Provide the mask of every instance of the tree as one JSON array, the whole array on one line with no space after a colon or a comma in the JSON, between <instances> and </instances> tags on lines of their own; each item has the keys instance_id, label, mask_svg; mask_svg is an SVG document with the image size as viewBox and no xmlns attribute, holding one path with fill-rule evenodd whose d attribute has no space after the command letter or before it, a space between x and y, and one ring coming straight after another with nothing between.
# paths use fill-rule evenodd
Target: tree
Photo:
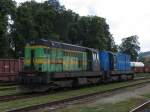
<instances>
[{"instance_id":1,"label":"tree","mask_svg":"<svg viewBox=\"0 0 150 112\"><path fill-rule=\"evenodd\" d=\"M71 10L64 10L62 11L61 9L61 11L57 13L54 23L54 30L60 37L60 41L61 41L65 42L70 43L70 38L73 38L71 37L69 36L71 35L68 35L70 28L71 25L72 27L72 24L76 23L78 21L79 15L75 13Z\"/></svg>"},{"instance_id":2,"label":"tree","mask_svg":"<svg viewBox=\"0 0 150 112\"><path fill-rule=\"evenodd\" d=\"M113 38L109 31L109 27L106 22L104 18L99 17L95 16L85 16L83 17L82 17L75 23L70 26L68 35L69 35L71 43L80 45L88 47L95 48L102 50L111 50L112 46L112 44Z\"/></svg>"},{"instance_id":3,"label":"tree","mask_svg":"<svg viewBox=\"0 0 150 112\"><path fill-rule=\"evenodd\" d=\"M0 0L0 50L1 48L0 53L0 57L8 57L10 56L9 51L13 50L12 49L10 43L11 43L10 40L11 40L10 36L10 32L9 32L11 28L11 25L9 21L13 18L16 7L15 9L15 2L11 0Z\"/></svg>"},{"instance_id":4,"label":"tree","mask_svg":"<svg viewBox=\"0 0 150 112\"><path fill-rule=\"evenodd\" d=\"M110 47L109 50L113 52L118 52L119 50L119 46L115 44L115 42L113 36L110 37L110 42L107 43L111 45L108 46Z\"/></svg>"},{"instance_id":5,"label":"tree","mask_svg":"<svg viewBox=\"0 0 150 112\"><path fill-rule=\"evenodd\" d=\"M14 46L16 53L17 56L20 51L23 57L23 49L25 45L27 40L42 38L48 38L57 40L57 36L58 37L53 30L54 25L53 25L55 18L55 13L53 9L51 8L47 2L43 3L38 3L34 1L30 1L32 2L26 2L21 4L17 9L16 16L14 20L15 21L13 26L12 33Z\"/></svg>"},{"instance_id":6,"label":"tree","mask_svg":"<svg viewBox=\"0 0 150 112\"><path fill-rule=\"evenodd\" d=\"M16 17L14 20L15 21L13 27L12 32L14 47L16 51L16 54L21 51L23 54L23 49L26 42L26 40L42 38L45 38L53 40L58 40L64 42L70 42L68 36L68 30L70 25L76 21L77 21L78 15L70 10L66 10L63 6L61 6L57 0L48 0L50 1L46 1L43 3L38 3L34 1L26 2L23 3L17 8Z\"/></svg>"},{"instance_id":7,"label":"tree","mask_svg":"<svg viewBox=\"0 0 150 112\"><path fill-rule=\"evenodd\" d=\"M27 40L43 38L54 40L57 40L63 42L94 48L102 50L109 50L114 51L116 48L115 43L112 36L109 31L109 26L106 22L106 19L100 17L94 16L85 16L81 17L76 13L71 10L66 10L63 5L62 7L59 3L58 0L49 0L42 3L38 3L34 1L26 2L23 3L18 6L15 15L13 19L14 23L12 26L11 31L11 35L13 38L12 43L14 49L15 47L15 52L16 56L20 56L17 54L21 52L21 56L23 56L23 50Z\"/></svg>"},{"instance_id":8,"label":"tree","mask_svg":"<svg viewBox=\"0 0 150 112\"><path fill-rule=\"evenodd\" d=\"M44 3L48 3L55 11L60 12L65 10L65 7L61 5L60 4L58 0L49 0Z\"/></svg>"},{"instance_id":9,"label":"tree","mask_svg":"<svg viewBox=\"0 0 150 112\"><path fill-rule=\"evenodd\" d=\"M138 41L138 37L139 36L135 35L133 36L132 36L125 38L122 39L122 42L120 46L120 50L121 52L129 54L131 56L131 60L133 61L137 61L137 59L140 49L140 45L139 47L140 43Z\"/></svg>"}]
</instances>

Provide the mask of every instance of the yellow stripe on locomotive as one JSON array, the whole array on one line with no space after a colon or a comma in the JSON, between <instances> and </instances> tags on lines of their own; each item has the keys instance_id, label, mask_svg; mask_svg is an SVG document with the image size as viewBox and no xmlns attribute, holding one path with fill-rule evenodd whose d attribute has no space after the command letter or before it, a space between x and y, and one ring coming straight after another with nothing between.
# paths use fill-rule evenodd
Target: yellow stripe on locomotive
<instances>
[{"instance_id":1,"label":"yellow stripe on locomotive","mask_svg":"<svg viewBox=\"0 0 150 112\"><path fill-rule=\"evenodd\" d=\"M26 46L25 48L25 52L24 67L30 67L33 62L34 64L34 69L36 69L36 71L45 72L55 72L72 71L82 71L87 69L87 56L86 52L79 51L69 50L58 48L51 48L46 46L38 45L34 45L30 46ZM31 51L34 50L34 58L32 63L31 61Z\"/></svg>"}]
</instances>

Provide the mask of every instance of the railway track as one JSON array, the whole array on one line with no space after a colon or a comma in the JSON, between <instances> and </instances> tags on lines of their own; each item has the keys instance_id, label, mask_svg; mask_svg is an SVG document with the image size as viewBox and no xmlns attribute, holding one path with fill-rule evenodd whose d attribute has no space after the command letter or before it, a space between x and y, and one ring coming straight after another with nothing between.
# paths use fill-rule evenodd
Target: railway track
<instances>
[{"instance_id":1,"label":"railway track","mask_svg":"<svg viewBox=\"0 0 150 112\"><path fill-rule=\"evenodd\" d=\"M14 90L18 87L17 86L14 86L10 87L4 87L0 88L0 91L9 90Z\"/></svg>"},{"instance_id":2,"label":"railway track","mask_svg":"<svg viewBox=\"0 0 150 112\"><path fill-rule=\"evenodd\" d=\"M13 85L9 84L7 85L3 84L5 85L0 85L0 91L7 90L12 90L16 89L18 85L16 84L11 84ZM137 78L133 79L135 80L148 79L145 77L139 77ZM150 77L149 76L149 78L150 78ZM1 97L1 96L0 95L0 97Z\"/></svg>"},{"instance_id":3,"label":"railway track","mask_svg":"<svg viewBox=\"0 0 150 112\"><path fill-rule=\"evenodd\" d=\"M47 93L20 93L13 95L0 96L0 102L5 102L9 101L22 99L36 97L50 94L50 92L45 92Z\"/></svg>"},{"instance_id":4,"label":"railway track","mask_svg":"<svg viewBox=\"0 0 150 112\"><path fill-rule=\"evenodd\" d=\"M130 111L131 112L150 112L150 100L148 101L147 101L141 105L137 107Z\"/></svg>"},{"instance_id":5,"label":"railway track","mask_svg":"<svg viewBox=\"0 0 150 112\"><path fill-rule=\"evenodd\" d=\"M14 86L19 84L16 83L12 83L0 82L0 86Z\"/></svg>"},{"instance_id":6,"label":"railway track","mask_svg":"<svg viewBox=\"0 0 150 112\"><path fill-rule=\"evenodd\" d=\"M135 86L139 86L150 82L150 81L146 82L143 82L131 85L123 86L124 87L119 87L114 89L108 90L101 92L97 92L84 95L78 96L73 97L60 100L46 103L32 106L27 107L18 109L16 109L8 111L9 112L27 112L35 110L42 108L44 108L48 107L53 109L54 110L58 108L63 107L69 104L74 104L76 101L76 103L83 102L92 98L92 99L100 95L103 97L105 97L112 94L113 92L117 92L125 90L125 88L133 87ZM140 79L136 79L132 81L139 80L143 80L144 78Z\"/></svg>"},{"instance_id":7,"label":"railway track","mask_svg":"<svg viewBox=\"0 0 150 112\"><path fill-rule=\"evenodd\" d=\"M0 102L5 102L9 101L22 99L35 97L40 96L51 94L54 92L43 92L45 93L41 92L43 93L21 93L10 95L0 96ZM134 81L148 79L148 78L141 77L143 78L136 78L133 80L132 80L128 82ZM8 88L7 87L7 89L8 89ZM1 90L1 89L0 88L0 90ZM56 90L56 92L57 92L57 91ZM150 78L149 78L149 79L150 79Z\"/></svg>"}]
</instances>

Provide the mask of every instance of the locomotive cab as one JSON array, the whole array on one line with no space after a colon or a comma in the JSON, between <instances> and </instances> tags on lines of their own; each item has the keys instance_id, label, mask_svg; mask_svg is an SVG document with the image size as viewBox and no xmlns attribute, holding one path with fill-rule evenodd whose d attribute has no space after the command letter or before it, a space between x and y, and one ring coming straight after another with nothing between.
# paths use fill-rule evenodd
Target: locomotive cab
<instances>
[{"instance_id":1,"label":"locomotive cab","mask_svg":"<svg viewBox=\"0 0 150 112\"><path fill-rule=\"evenodd\" d=\"M25 48L25 52L24 61L23 69L19 74L19 82L22 86L23 85L31 86L31 84L34 85L42 84L43 85L47 83L46 79L46 75L43 74L44 69L43 68L43 63L45 56L44 57L44 52L43 52L45 48L44 46L30 45L31 46L27 45Z\"/></svg>"}]
</instances>

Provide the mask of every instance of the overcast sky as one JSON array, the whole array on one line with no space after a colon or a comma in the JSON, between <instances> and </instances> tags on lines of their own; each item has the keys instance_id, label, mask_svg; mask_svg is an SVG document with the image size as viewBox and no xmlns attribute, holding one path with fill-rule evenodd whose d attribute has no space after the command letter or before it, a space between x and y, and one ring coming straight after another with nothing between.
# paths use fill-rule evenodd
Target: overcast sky
<instances>
[{"instance_id":1,"label":"overcast sky","mask_svg":"<svg viewBox=\"0 0 150 112\"><path fill-rule=\"evenodd\" d=\"M133 35L138 35L141 48L141 51L150 51L150 0L59 0L61 4L65 6L67 9L71 9L75 12L79 13L81 16L86 15L95 15L106 18L108 25L109 23L110 28L110 32L112 33L115 40L116 44L120 44L122 38L127 37ZM17 0L15 1L20 2L26 1L28 0ZM39 2L46 0L35 0Z\"/></svg>"}]
</instances>

